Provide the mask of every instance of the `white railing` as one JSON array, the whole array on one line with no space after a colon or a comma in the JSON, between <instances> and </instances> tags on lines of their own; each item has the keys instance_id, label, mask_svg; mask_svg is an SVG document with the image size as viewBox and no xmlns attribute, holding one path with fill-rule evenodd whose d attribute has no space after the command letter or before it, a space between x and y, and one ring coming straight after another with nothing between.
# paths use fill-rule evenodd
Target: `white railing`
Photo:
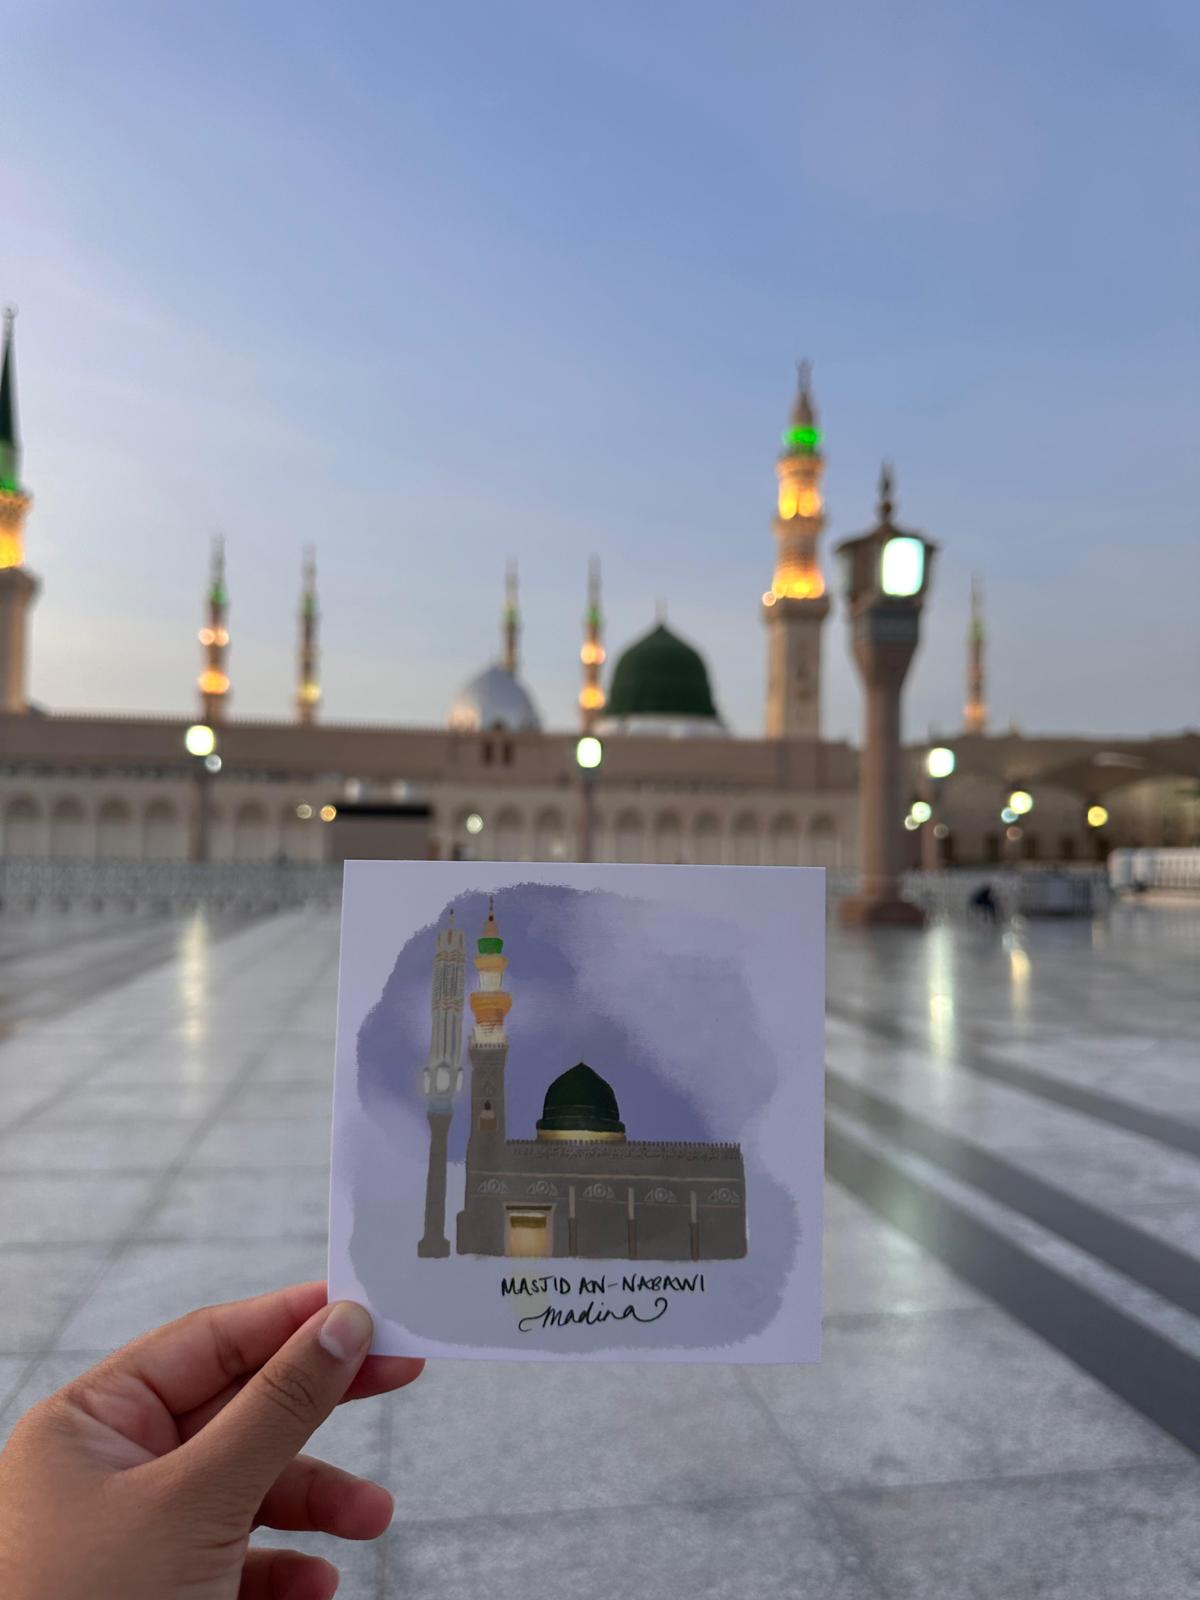
<instances>
[{"instance_id":1,"label":"white railing","mask_svg":"<svg viewBox=\"0 0 1200 1600\"><path fill-rule=\"evenodd\" d=\"M1150 849L1117 849L1109 855L1108 876L1112 889L1116 892L1151 890L1200 891L1200 848L1163 848Z\"/></svg>"}]
</instances>

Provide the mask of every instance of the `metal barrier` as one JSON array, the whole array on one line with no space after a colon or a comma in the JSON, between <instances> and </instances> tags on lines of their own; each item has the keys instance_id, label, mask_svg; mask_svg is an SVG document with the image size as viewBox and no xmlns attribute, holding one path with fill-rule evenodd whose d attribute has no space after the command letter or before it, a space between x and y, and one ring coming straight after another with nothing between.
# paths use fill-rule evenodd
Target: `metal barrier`
<instances>
[{"instance_id":1,"label":"metal barrier","mask_svg":"<svg viewBox=\"0 0 1200 1600\"><path fill-rule=\"evenodd\" d=\"M306 904L335 910L341 902L342 867L291 863L203 863L61 860L29 858L0 858L0 915L51 910L79 910L174 913L205 905L221 911L260 915Z\"/></svg>"}]
</instances>

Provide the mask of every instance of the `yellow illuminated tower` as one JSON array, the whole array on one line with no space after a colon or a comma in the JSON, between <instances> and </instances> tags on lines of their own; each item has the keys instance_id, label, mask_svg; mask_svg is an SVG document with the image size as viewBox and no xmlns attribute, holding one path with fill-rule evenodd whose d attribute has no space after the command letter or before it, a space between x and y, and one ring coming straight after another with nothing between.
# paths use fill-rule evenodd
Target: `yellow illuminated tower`
<instances>
[{"instance_id":1,"label":"yellow illuminated tower","mask_svg":"<svg viewBox=\"0 0 1200 1600\"><path fill-rule=\"evenodd\" d=\"M320 617L317 597L315 556L311 548L306 553L303 569L302 590L299 618L299 646L296 703L297 720L303 725L310 725L315 721L321 696L318 673L319 652L318 635Z\"/></svg>"},{"instance_id":2,"label":"yellow illuminated tower","mask_svg":"<svg viewBox=\"0 0 1200 1600\"><path fill-rule=\"evenodd\" d=\"M210 581L207 598L207 624L200 629L198 637L203 649L204 666L197 680L202 720L212 726L222 721L229 694L230 682L226 669L226 653L229 643L229 635L227 627L228 597L225 580L224 540L218 535L213 544Z\"/></svg>"},{"instance_id":3,"label":"yellow illuminated tower","mask_svg":"<svg viewBox=\"0 0 1200 1600\"><path fill-rule=\"evenodd\" d=\"M768 632L768 673L766 730L768 737L820 737L820 678L822 625L830 607L817 557L817 542L825 522L820 483L824 465L807 361L800 365L797 397L776 468L779 485L777 511L773 526L778 547L772 585L763 596L762 609Z\"/></svg>"},{"instance_id":4,"label":"yellow illuminated tower","mask_svg":"<svg viewBox=\"0 0 1200 1600\"><path fill-rule=\"evenodd\" d=\"M603 624L601 608L600 564L597 558L593 558L589 566L587 607L584 618L584 639L579 653L583 669L579 701L582 725L585 731L590 730L605 705L606 698L601 682L601 672L606 656L602 640Z\"/></svg>"},{"instance_id":5,"label":"yellow illuminated tower","mask_svg":"<svg viewBox=\"0 0 1200 1600\"><path fill-rule=\"evenodd\" d=\"M39 588L38 580L24 565L24 523L32 499L21 483L21 454L17 424L13 338L14 311L9 307L4 313L2 357L0 367L0 712L22 713L28 709L26 685L28 646L28 615Z\"/></svg>"},{"instance_id":6,"label":"yellow illuminated tower","mask_svg":"<svg viewBox=\"0 0 1200 1600\"><path fill-rule=\"evenodd\" d=\"M978 581L973 577L971 587L971 607L968 642L967 696L964 711L964 732L976 734L986 732L987 718L984 660L985 640L982 613L982 597Z\"/></svg>"}]
</instances>

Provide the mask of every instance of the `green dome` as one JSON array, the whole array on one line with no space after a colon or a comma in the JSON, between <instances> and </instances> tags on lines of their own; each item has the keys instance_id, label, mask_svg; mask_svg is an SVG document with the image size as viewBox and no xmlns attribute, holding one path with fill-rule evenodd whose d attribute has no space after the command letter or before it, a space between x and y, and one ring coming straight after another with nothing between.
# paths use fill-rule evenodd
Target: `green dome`
<instances>
[{"instance_id":1,"label":"green dome","mask_svg":"<svg viewBox=\"0 0 1200 1600\"><path fill-rule=\"evenodd\" d=\"M621 1138L625 1132L615 1095L610 1085L585 1063L580 1062L553 1081L546 1092L542 1117L536 1124L539 1137L580 1133Z\"/></svg>"},{"instance_id":2,"label":"green dome","mask_svg":"<svg viewBox=\"0 0 1200 1600\"><path fill-rule=\"evenodd\" d=\"M717 718L706 666L700 653L660 623L652 631L625 650L616 663L605 715L614 718L644 716L671 718Z\"/></svg>"}]
</instances>

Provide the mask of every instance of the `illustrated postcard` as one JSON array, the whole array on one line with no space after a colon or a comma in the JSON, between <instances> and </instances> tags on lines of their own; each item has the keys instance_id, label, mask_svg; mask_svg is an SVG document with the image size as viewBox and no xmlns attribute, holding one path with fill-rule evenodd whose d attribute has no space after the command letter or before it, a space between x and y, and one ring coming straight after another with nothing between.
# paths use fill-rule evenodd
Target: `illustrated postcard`
<instances>
[{"instance_id":1,"label":"illustrated postcard","mask_svg":"<svg viewBox=\"0 0 1200 1600\"><path fill-rule=\"evenodd\" d=\"M336 1060L329 1269L330 1296L358 1299L374 1313L378 1353L490 1359L792 1363L819 1359L823 1144L824 874L817 869L433 862L348 862L345 867Z\"/></svg>"}]
</instances>

